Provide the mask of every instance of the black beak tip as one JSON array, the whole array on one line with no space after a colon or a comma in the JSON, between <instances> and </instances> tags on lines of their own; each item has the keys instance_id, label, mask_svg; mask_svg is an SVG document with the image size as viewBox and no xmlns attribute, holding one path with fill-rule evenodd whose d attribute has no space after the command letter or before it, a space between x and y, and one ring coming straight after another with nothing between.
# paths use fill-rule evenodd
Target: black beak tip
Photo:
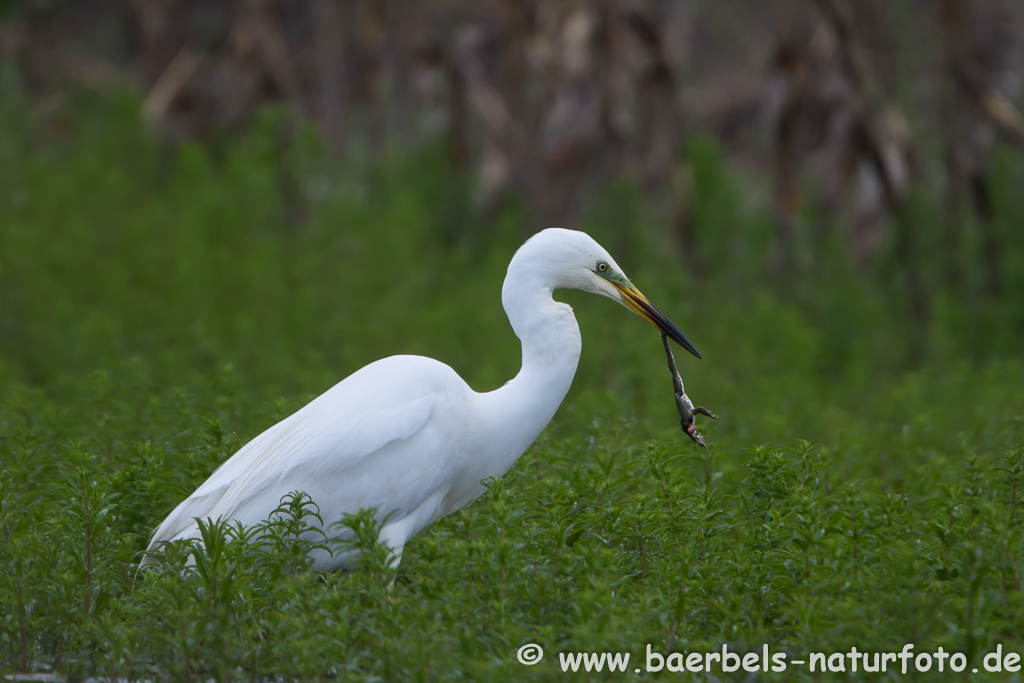
<instances>
[{"instance_id":1,"label":"black beak tip","mask_svg":"<svg viewBox=\"0 0 1024 683\"><path fill-rule=\"evenodd\" d=\"M691 342L673 325L670 322L668 326L670 330L668 336L681 347L700 360L702 357Z\"/></svg>"},{"instance_id":2,"label":"black beak tip","mask_svg":"<svg viewBox=\"0 0 1024 683\"><path fill-rule=\"evenodd\" d=\"M702 357L693 345L671 321L652 304L644 299L638 302L649 316L649 319L656 327L679 345L700 360Z\"/></svg>"},{"instance_id":3,"label":"black beak tip","mask_svg":"<svg viewBox=\"0 0 1024 683\"><path fill-rule=\"evenodd\" d=\"M684 337L682 338L681 346L689 352L698 359L702 359L701 355L689 341Z\"/></svg>"}]
</instances>

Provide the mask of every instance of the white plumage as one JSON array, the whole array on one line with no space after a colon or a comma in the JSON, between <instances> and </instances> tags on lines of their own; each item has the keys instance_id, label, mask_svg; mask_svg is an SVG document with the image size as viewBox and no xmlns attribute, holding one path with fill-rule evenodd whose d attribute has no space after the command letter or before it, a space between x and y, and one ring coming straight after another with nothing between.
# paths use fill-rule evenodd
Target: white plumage
<instances>
[{"instance_id":1,"label":"white plumage","mask_svg":"<svg viewBox=\"0 0 1024 683\"><path fill-rule=\"evenodd\" d=\"M517 376L495 391L477 394L446 364L424 357L403 355L381 359L355 372L294 414L260 434L230 458L168 516L152 536L150 551L169 540L200 537L196 519L237 521L248 527L265 520L288 492L305 491L319 506L329 541L342 540L347 530L333 523L363 508L373 508L382 526L380 539L391 547L396 565L406 542L431 522L479 497L485 489L480 481L504 474L548 424L571 385L581 351L580 332L570 306L551 299L555 288L576 288L606 296L631 308L697 356L691 344L625 277L608 253L585 233L553 228L537 233L518 250L509 266L502 290L502 303L522 347L522 367ZM311 555L315 570L347 568L352 557L315 550ZM148 552L143 564L154 561Z\"/></svg>"}]
</instances>

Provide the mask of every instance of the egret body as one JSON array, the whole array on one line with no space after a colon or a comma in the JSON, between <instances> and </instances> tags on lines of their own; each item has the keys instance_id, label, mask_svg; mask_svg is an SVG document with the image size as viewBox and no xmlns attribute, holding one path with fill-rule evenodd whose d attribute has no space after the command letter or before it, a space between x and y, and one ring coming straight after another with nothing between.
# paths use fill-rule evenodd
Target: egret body
<instances>
[{"instance_id":1,"label":"egret body","mask_svg":"<svg viewBox=\"0 0 1024 683\"><path fill-rule=\"evenodd\" d=\"M429 358L406 355L388 357L363 367L290 416L266 430L233 455L167 517L152 536L150 551L166 540L199 538L197 518L229 521L251 526L266 520L287 493L303 490L319 506L329 541L344 540L349 530L333 523L363 508L374 508L381 526L380 539L392 549L396 565L407 541L430 523L478 498L485 490L482 480L504 474L527 449L553 417L571 385L581 351L581 335L571 307L552 298L554 289L573 288L600 294L629 307L690 352L701 357L681 332L630 283L610 255L586 233L550 228L531 237L512 258L502 289L502 303L522 349L522 370L501 388L485 393L474 392L449 366ZM332 570L349 567L354 559L349 554L312 551L313 569ZM148 551L144 564L153 561Z\"/></svg>"}]
</instances>

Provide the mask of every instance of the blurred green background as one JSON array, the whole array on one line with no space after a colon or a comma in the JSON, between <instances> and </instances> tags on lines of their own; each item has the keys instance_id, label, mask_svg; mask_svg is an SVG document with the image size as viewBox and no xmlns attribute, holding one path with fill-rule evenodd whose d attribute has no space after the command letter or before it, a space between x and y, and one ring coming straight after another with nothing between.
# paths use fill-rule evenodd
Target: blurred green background
<instances>
[{"instance_id":1,"label":"blurred green background","mask_svg":"<svg viewBox=\"0 0 1024 683\"><path fill-rule=\"evenodd\" d=\"M270 399L313 396L368 362L397 352L429 355L450 364L478 390L494 389L518 371L518 344L499 305L506 264L529 230L529 212L512 203L492 216L464 218L470 237L450 240L451 204L469 203L467 183L447 167L443 147L436 143L362 162L339 162L326 153L315 129L302 127L288 161L302 177L333 189L309 200L304 224L290 228L275 177L277 127L286 112L267 109L226 149L185 142L169 150L137 120L138 100L129 94L106 102L84 94L59 131L41 128L24 101L4 109L3 195L8 200L2 228L3 329L0 372L6 386L34 386L56 401L74 400L82 379L95 373L145 372L148 390L164 395L178 387L203 387L227 371L243 390ZM772 223L749 197L748 182L729 171L714 140L698 137L681 153L695 183L694 232L707 265L698 277L674 254L657 213L628 181L612 181L577 225L611 249L631 277L692 339L706 359L681 358L682 373L692 396L723 415L707 428L724 451L800 438L837 445L852 435L870 451L850 460L879 474L891 469L886 457L922 413L940 417L931 438L938 453L955 454L984 450L988 439L1019 434L1021 409L1022 235L1023 206L1012 190L1022 182L1024 164L1008 150L998 157L993 181L994 215L1006 238L1007 292L997 299L946 290L928 276L931 316L918 331L899 262L890 254L863 272L847 263L842 245L826 242L806 271L774 278L763 261ZM656 332L625 310L589 296L567 291L560 296L576 308L584 338L584 355L565 412L572 414L592 395L604 396L631 418L650 419L649 435L669 436L675 423L670 379ZM919 235L921 254L943 256L935 209L921 191L900 217ZM568 429L572 420L561 414L552 429ZM933 451L916 451L900 460L932 457Z\"/></svg>"}]
</instances>

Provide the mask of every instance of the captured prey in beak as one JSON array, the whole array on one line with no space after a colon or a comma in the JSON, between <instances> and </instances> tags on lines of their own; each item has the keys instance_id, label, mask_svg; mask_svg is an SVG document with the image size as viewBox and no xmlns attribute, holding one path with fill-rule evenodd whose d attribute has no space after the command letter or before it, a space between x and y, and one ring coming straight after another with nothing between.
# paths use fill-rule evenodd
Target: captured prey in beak
<instances>
[{"instance_id":1,"label":"captured prey in beak","mask_svg":"<svg viewBox=\"0 0 1024 683\"><path fill-rule=\"evenodd\" d=\"M604 261L598 263L595 272L614 286L621 296L621 303L638 314L660 331L670 370L673 376L674 393L682 430L698 445L707 450L706 442L703 437L697 430L695 423L695 415L700 414L714 419L718 417L702 406L695 406L687 395L668 340L671 339L699 359L700 355L692 344L665 315L646 298L629 280L609 267Z\"/></svg>"},{"instance_id":2,"label":"captured prey in beak","mask_svg":"<svg viewBox=\"0 0 1024 683\"><path fill-rule=\"evenodd\" d=\"M667 356L668 365L673 375L675 398L680 419L681 429L697 444L707 451L707 447L703 436L696 430L695 415L700 414L716 420L718 416L702 406L695 406L686 394L682 380L675 363L674 357L666 334L662 333L661 337Z\"/></svg>"},{"instance_id":3,"label":"captured prey in beak","mask_svg":"<svg viewBox=\"0 0 1024 683\"><path fill-rule=\"evenodd\" d=\"M670 338L700 360L701 356L694 346L672 322L639 291L631 282L622 275L609 268L606 262L602 261L597 264L596 273L614 286L621 296L621 303L639 315L660 331L662 335Z\"/></svg>"},{"instance_id":4,"label":"captured prey in beak","mask_svg":"<svg viewBox=\"0 0 1024 683\"><path fill-rule=\"evenodd\" d=\"M637 289L633 285L627 288L620 288L623 298L623 303L650 323L660 331L663 337L670 338L697 358L702 357L692 344L672 322Z\"/></svg>"}]
</instances>

